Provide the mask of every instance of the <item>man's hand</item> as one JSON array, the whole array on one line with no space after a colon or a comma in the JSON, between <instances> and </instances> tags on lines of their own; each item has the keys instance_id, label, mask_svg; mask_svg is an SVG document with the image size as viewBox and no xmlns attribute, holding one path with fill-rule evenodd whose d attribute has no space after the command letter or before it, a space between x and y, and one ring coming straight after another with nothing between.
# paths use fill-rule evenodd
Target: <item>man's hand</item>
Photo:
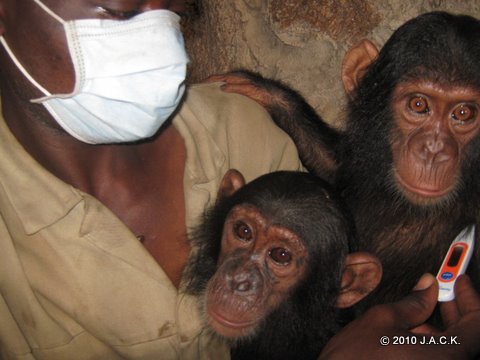
<instances>
[{"instance_id":1,"label":"man's hand","mask_svg":"<svg viewBox=\"0 0 480 360\"><path fill-rule=\"evenodd\" d=\"M433 311L437 302L438 290L438 285L433 275L427 274L422 277L412 293L400 301L394 303L375 306L368 311L362 316L351 323L331 339L318 359L473 359L480 354L480 296L474 289L468 276L461 276L457 281L455 287L456 298L452 301L441 304L441 311L446 330L441 332L423 324Z\"/></svg>"}]
</instances>

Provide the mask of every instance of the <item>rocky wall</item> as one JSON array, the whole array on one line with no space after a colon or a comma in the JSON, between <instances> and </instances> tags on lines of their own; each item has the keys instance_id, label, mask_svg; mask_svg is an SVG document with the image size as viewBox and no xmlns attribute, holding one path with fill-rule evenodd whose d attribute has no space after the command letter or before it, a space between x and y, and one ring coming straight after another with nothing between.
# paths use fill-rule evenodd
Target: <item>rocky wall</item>
<instances>
[{"instance_id":1,"label":"rocky wall","mask_svg":"<svg viewBox=\"0 0 480 360\"><path fill-rule=\"evenodd\" d=\"M298 90L330 123L341 127L344 110L345 98L340 78L341 61L346 50L363 38L370 38L378 47L382 45L395 29L407 20L419 14L430 11L441 10L480 17L480 1L464 0L283 0L191 0L194 15L184 23L186 43L192 61L189 71L189 82L197 82L211 74L225 72L232 69L245 68L258 72L264 76L281 80Z\"/></svg>"}]
</instances>

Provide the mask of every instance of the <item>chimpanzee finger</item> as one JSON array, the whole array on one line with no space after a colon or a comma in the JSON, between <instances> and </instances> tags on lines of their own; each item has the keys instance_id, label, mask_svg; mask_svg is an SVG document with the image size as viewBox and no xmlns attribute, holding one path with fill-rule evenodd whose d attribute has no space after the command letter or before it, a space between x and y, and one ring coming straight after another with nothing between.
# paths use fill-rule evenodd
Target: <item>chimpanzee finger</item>
<instances>
[{"instance_id":1,"label":"chimpanzee finger","mask_svg":"<svg viewBox=\"0 0 480 360\"><path fill-rule=\"evenodd\" d=\"M240 76L227 73L225 74L218 74L212 75L203 80L202 82L207 83L220 82L224 82L230 84L249 84L251 81L248 79L241 76Z\"/></svg>"},{"instance_id":2,"label":"chimpanzee finger","mask_svg":"<svg viewBox=\"0 0 480 360\"><path fill-rule=\"evenodd\" d=\"M227 83L221 86L221 88L224 91L230 93L235 93L246 96L250 98L266 108L271 102L272 98L269 93L260 89L253 85L247 84L237 84Z\"/></svg>"}]
</instances>

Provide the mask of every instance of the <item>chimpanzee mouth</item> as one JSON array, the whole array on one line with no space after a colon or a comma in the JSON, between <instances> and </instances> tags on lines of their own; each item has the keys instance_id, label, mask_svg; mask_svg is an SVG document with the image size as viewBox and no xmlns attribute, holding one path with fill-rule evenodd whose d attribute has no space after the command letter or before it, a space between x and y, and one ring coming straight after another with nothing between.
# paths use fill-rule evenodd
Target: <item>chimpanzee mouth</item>
<instances>
[{"instance_id":1,"label":"chimpanzee mouth","mask_svg":"<svg viewBox=\"0 0 480 360\"><path fill-rule=\"evenodd\" d=\"M246 321L229 320L226 316L222 315L217 312L212 310L208 310L208 314L212 320L223 326L232 328L239 329L250 327L254 325L255 321L252 320Z\"/></svg>"},{"instance_id":2,"label":"chimpanzee mouth","mask_svg":"<svg viewBox=\"0 0 480 360\"><path fill-rule=\"evenodd\" d=\"M439 190L434 188L428 188L427 186L423 187L419 187L411 185L406 181L395 171L395 177L402 191L409 199L413 198L416 203L415 199L426 199L430 200L442 198L443 197L451 192L453 188L453 186L445 188Z\"/></svg>"}]
</instances>

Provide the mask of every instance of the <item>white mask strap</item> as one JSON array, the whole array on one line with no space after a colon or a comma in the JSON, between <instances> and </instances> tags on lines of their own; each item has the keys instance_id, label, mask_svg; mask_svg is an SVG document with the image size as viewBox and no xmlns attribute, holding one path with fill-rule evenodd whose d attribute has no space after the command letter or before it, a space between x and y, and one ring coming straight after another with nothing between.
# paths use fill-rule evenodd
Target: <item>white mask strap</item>
<instances>
[{"instance_id":1,"label":"white mask strap","mask_svg":"<svg viewBox=\"0 0 480 360\"><path fill-rule=\"evenodd\" d=\"M0 42L3 46L6 51L9 55L11 59L17 67L28 80L39 90L46 96L51 96L50 92L48 91L36 81L24 67L15 55L7 43L3 36L0 36ZM39 0L33 0L36 4L40 6L44 11L56 20L62 24L66 24L65 20L64 20Z\"/></svg>"},{"instance_id":2,"label":"white mask strap","mask_svg":"<svg viewBox=\"0 0 480 360\"><path fill-rule=\"evenodd\" d=\"M23 66L11 50L3 36L0 36L0 42L9 55L11 59L17 67L28 80L39 90L47 96L48 96L52 95L36 81Z\"/></svg>"},{"instance_id":3,"label":"white mask strap","mask_svg":"<svg viewBox=\"0 0 480 360\"><path fill-rule=\"evenodd\" d=\"M32 0L38 5L48 14L62 24L64 24L67 22L64 20L58 15L49 8L39 0Z\"/></svg>"}]
</instances>

